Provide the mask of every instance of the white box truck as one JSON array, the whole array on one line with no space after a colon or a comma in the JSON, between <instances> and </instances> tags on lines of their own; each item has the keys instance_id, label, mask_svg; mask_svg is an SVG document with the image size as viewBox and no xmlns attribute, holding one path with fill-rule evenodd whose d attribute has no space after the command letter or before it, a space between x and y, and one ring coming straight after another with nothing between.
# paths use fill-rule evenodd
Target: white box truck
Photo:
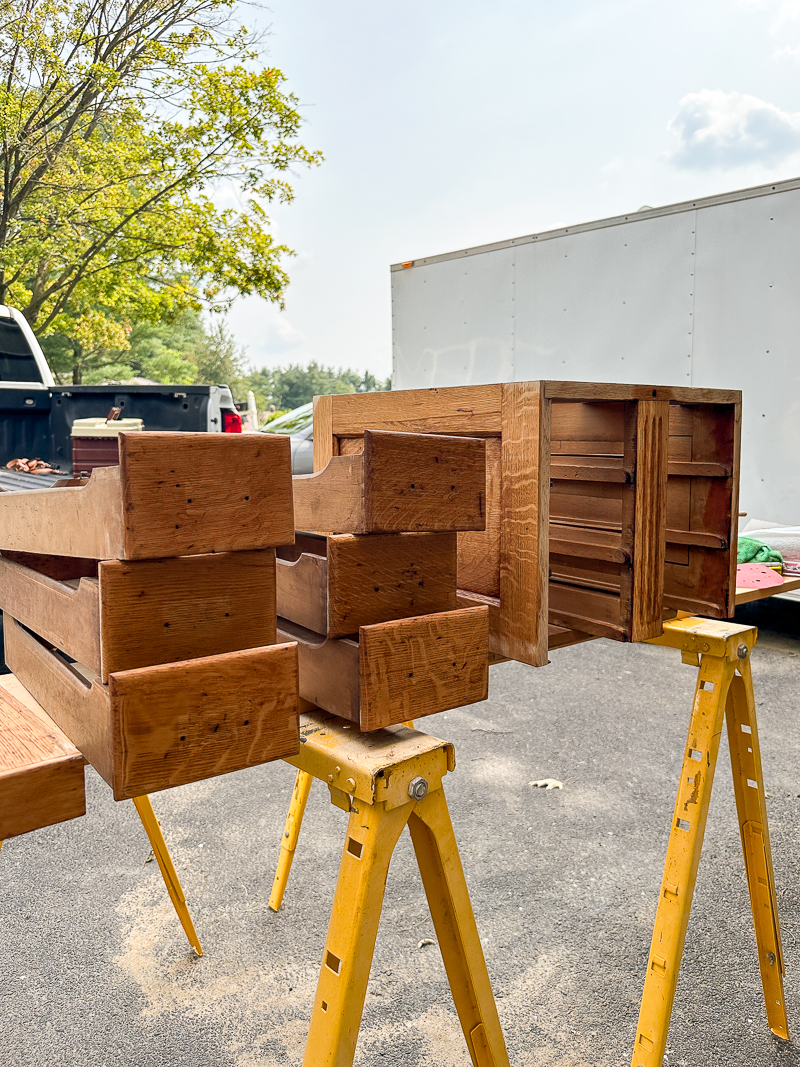
<instances>
[{"instance_id":1,"label":"white box truck","mask_svg":"<svg viewBox=\"0 0 800 1067\"><path fill-rule=\"evenodd\" d=\"M750 518L783 525L800 525L800 183L798 179L601 220L393 265L391 269L393 324L393 388L400 389L543 379L639 383L741 389L743 393L741 508Z\"/></svg>"}]
</instances>

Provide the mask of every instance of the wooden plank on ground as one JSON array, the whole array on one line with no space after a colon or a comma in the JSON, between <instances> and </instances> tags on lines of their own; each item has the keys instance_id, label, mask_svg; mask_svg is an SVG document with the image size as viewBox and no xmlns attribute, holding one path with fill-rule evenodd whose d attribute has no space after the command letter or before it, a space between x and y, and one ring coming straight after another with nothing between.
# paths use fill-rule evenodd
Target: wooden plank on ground
<instances>
[{"instance_id":1,"label":"wooden plank on ground","mask_svg":"<svg viewBox=\"0 0 800 1067\"><path fill-rule=\"evenodd\" d=\"M0 686L0 841L47 826L85 815L84 758L13 675L5 675Z\"/></svg>"}]
</instances>

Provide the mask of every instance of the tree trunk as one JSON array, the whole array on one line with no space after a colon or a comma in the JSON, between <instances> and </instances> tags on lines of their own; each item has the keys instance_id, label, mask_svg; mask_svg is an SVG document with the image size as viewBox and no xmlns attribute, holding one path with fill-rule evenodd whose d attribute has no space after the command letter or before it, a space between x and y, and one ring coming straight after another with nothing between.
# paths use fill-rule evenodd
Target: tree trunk
<instances>
[{"instance_id":1,"label":"tree trunk","mask_svg":"<svg viewBox=\"0 0 800 1067\"><path fill-rule=\"evenodd\" d=\"M72 384L77 385L82 384L82 365L78 364L74 364L72 372Z\"/></svg>"}]
</instances>

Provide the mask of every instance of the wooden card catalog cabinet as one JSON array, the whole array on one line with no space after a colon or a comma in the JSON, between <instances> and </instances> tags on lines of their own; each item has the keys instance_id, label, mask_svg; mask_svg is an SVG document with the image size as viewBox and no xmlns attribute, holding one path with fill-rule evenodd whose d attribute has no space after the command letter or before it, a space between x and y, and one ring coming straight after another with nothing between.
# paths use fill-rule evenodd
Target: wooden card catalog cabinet
<instances>
[{"instance_id":1,"label":"wooden card catalog cabinet","mask_svg":"<svg viewBox=\"0 0 800 1067\"><path fill-rule=\"evenodd\" d=\"M593 635L622 640L644 640L660 633L663 617L679 609L726 617L733 611L741 394L731 391L571 382L529 382L315 398L315 470L321 470L332 456L360 454L366 429L483 437L486 442L486 530L458 533L459 604L485 603L489 605L490 649L495 657L514 658L533 665L546 664L548 649Z\"/></svg>"}]
</instances>

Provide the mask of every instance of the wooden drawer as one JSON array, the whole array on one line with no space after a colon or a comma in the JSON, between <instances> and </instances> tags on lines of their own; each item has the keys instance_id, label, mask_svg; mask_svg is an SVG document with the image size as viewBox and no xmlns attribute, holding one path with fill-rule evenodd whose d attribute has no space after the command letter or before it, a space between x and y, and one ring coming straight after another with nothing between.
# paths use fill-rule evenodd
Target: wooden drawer
<instances>
[{"instance_id":1,"label":"wooden drawer","mask_svg":"<svg viewBox=\"0 0 800 1067\"><path fill-rule=\"evenodd\" d=\"M320 533L366 533L483 530L486 522L485 487L485 444L480 439L365 430L358 454L333 456L313 475L294 476L293 485L296 530Z\"/></svg>"},{"instance_id":2,"label":"wooden drawer","mask_svg":"<svg viewBox=\"0 0 800 1067\"><path fill-rule=\"evenodd\" d=\"M362 536L340 535L326 537L298 534L294 546L279 549L277 564L277 611L280 616L305 628L329 637L340 637L357 633L361 626L456 609L456 533L426 533L376 534Z\"/></svg>"},{"instance_id":3,"label":"wooden drawer","mask_svg":"<svg viewBox=\"0 0 800 1067\"><path fill-rule=\"evenodd\" d=\"M81 754L13 675L5 675L0 686L0 841L47 826L85 815L84 759Z\"/></svg>"},{"instance_id":4,"label":"wooden drawer","mask_svg":"<svg viewBox=\"0 0 800 1067\"><path fill-rule=\"evenodd\" d=\"M290 445L288 437L268 434L236 435L226 434L137 432L119 435L119 466L94 469L86 484L0 494L0 549L86 558L131 560L168 558L214 552L255 550L293 542L294 532L292 501Z\"/></svg>"},{"instance_id":5,"label":"wooden drawer","mask_svg":"<svg viewBox=\"0 0 800 1067\"><path fill-rule=\"evenodd\" d=\"M297 698L297 648L291 643L112 673L106 686L90 672L76 669L6 614L4 621L6 661L14 674L112 788L116 800L127 799L282 758L299 750Z\"/></svg>"},{"instance_id":6,"label":"wooden drawer","mask_svg":"<svg viewBox=\"0 0 800 1067\"><path fill-rule=\"evenodd\" d=\"M360 729L368 731L484 700L488 694L488 609L481 606L361 627L358 639L327 639L278 619L278 638L297 641L298 649L300 697L308 704L359 724Z\"/></svg>"},{"instance_id":7,"label":"wooden drawer","mask_svg":"<svg viewBox=\"0 0 800 1067\"><path fill-rule=\"evenodd\" d=\"M0 557L0 608L96 674L104 684L114 672L275 644L275 550L268 550L212 554L146 561L80 561L71 558L9 553Z\"/></svg>"}]
</instances>

